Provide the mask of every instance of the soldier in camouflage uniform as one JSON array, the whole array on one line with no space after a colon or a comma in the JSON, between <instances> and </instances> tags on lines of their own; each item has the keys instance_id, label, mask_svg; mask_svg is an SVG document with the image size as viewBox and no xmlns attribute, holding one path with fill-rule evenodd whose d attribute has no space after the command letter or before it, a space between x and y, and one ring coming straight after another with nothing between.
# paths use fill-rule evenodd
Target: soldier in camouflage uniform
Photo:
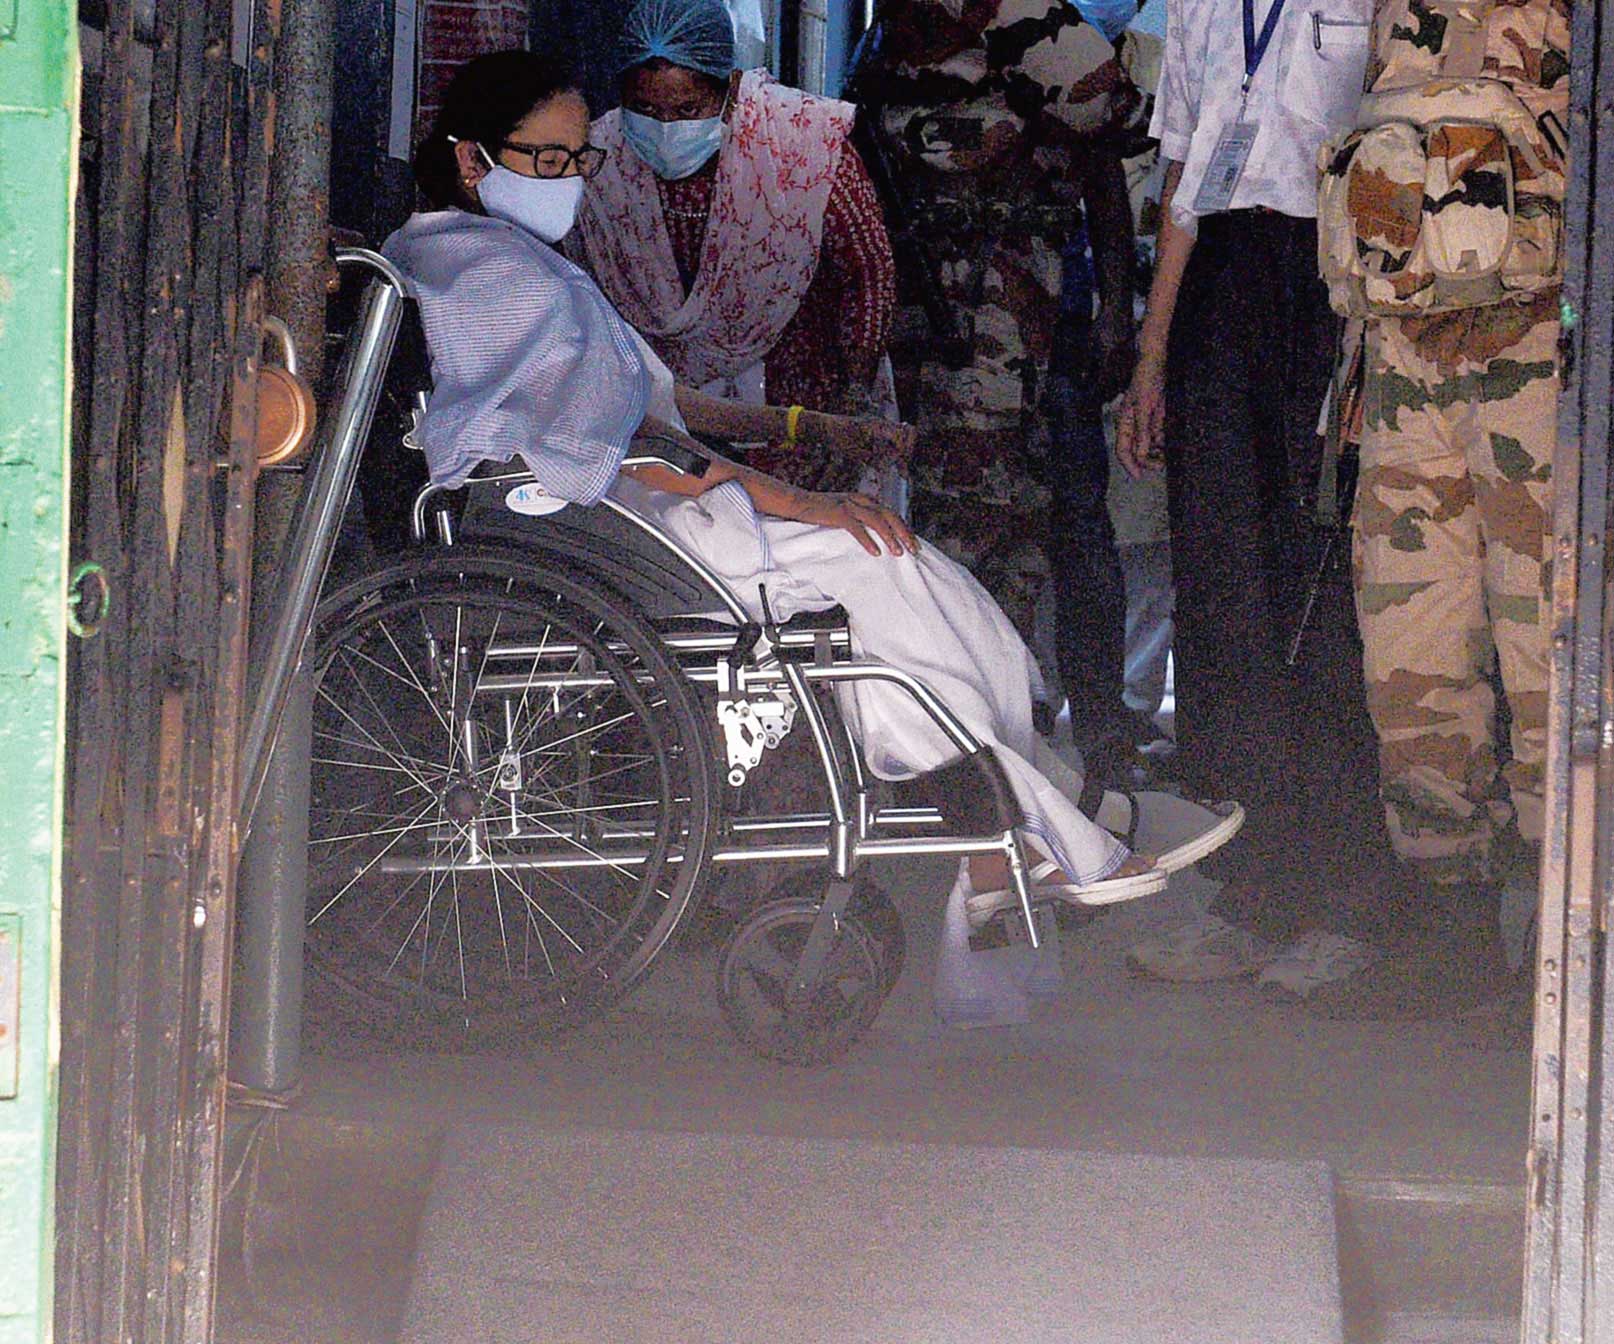
<instances>
[{"instance_id":1,"label":"soldier in camouflage uniform","mask_svg":"<svg viewBox=\"0 0 1614 1344\"><path fill-rule=\"evenodd\" d=\"M1037 425L1059 304L1063 247L1079 223L1078 205L1068 196L1072 146L1109 128L1136 102L1111 45L1067 0L884 0L879 11L879 43L857 72L857 97L877 108L909 212L939 270L940 286L967 343L967 358L950 360L930 342L923 309L902 311L892 349L902 405L915 407L919 449L911 468L915 529L969 567L1029 638L1037 597L1049 570L1045 556L1053 502L1045 456L1048 435ZM1132 320L1129 275L1099 320L1130 338Z\"/></svg>"},{"instance_id":2,"label":"soldier in camouflage uniform","mask_svg":"<svg viewBox=\"0 0 1614 1344\"><path fill-rule=\"evenodd\" d=\"M1569 0L1513 0L1490 7L1444 0L1384 0L1377 8L1365 111L1402 91L1441 102L1438 117L1462 118L1467 108L1433 78L1503 80L1526 108L1504 135L1469 124L1434 130L1426 142L1430 167L1400 163L1407 140L1356 136L1324 152L1324 218L1330 190L1349 194L1357 235L1343 244L1324 233L1324 268L1337 306L1367 318L1362 459L1354 522L1357 595L1370 712L1380 741L1382 794L1394 849L1432 886L1426 907L1433 951L1390 959L1333 1005L1387 1016L1489 991L1500 975L1496 895L1510 862L1540 846L1547 703L1551 469L1558 389L1557 231L1561 226ZM1511 736L1503 765L1495 742L1494 667L1506 692ZM1515 221L1506 220L1509 159ZM1367 218L1377 222L1377 237L1363 237ZM1427 187L1443 173L1450 190Z\"/></svg>"}]
</instances>

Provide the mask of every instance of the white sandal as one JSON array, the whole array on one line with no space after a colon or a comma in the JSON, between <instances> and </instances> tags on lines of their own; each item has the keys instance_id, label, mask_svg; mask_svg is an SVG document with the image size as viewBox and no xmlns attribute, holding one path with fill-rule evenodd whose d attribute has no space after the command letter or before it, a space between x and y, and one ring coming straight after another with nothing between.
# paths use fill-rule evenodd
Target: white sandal
<instances>
[{"instance_id":1,"label":"white sandal","mask_svg":"<svg viewBox=\"0 0 1614 1344\"><path fill-rule=\"evenodd\" d=\"M1218 819L1212 825L1172 848L1154 855L1156 866L1165 873L1172 874L1205 858L1233 839L1242 828L1247 814L1240 803L1230 800L1222 802L1199 802L1195 804ZM1119 838L1136 852L1140 808L1137 796L1132 793L1111 789L1105 791L1093 814L1095 823Z\"/></svg>"},{"instance_id":2,"label":"white sandal","mask_svg":"<svg viewBox=\"0 0 1614 1344\"><path fill-rule=\"evenodd\" d=\"M1245 809L1237 801L1198 804L1219 819L1216 823L1172 848L1156 855L1156 864L1161 871L1170 874L1199 862L1233 839L1241 829L1246 819Z\"/></svg>"},{"instance_id":3,"label":"white sandal","mask_svg":"<svg viewBox=\"0 0 1614 1344\"><path fill-rule=\"evenodd\" d=\"M1041 885L1043 880L1061 871L1058 864L1052 860L1043 860L1030 868L1027 875L1033 898L1052 898L1085 905L1108 905L1153 894L1165 889L1170 874L1158 863L1143 872L1104 879L1086 885L1064 884ZM1002 910L1018 908L1019 900L1013 889L1007 887L981 892L970 891L965 900L966 914L971 928L979 928Z\"/></svg>"}]
</instances>

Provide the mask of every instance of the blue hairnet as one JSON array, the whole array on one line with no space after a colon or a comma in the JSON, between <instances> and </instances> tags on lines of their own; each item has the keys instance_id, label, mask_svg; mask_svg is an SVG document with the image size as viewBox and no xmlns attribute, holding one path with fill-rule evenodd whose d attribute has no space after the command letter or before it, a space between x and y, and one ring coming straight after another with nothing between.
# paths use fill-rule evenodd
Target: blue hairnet
<instances>
[{"instance_id":1,"label":"blue hairnet","mask_svg":"<svg viewBox=\"0 0 1614 1344\"><path fill-rule=\"evenodd\" d=\"M618 63L619 73L656 58L724 80L735 67L734 24L724 0L637 0L626 17Z\"/></svg>"},{"instance_id":2,"label":"blue hairnet","mask_svg":"<svg viewBox=\"0 0 1614 1344\"><path fill-rule=\"evenodd\" d=\"M1114 42L1139 11L1137 0L1070 0L1085 21L1092 25L1109 41Z\"/></svg>"}]
</instances>

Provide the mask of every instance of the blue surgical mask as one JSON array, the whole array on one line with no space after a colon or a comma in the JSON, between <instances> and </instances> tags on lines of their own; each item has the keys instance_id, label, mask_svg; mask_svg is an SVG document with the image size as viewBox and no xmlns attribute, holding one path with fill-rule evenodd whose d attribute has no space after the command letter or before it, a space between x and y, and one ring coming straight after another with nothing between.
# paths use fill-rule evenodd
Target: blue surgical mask
<instances>
[{"instance_id":1,"label":"blue surgical mask","mask_svg":"<svg viewBox=\"0 0 1614 1344\"><path fill-rule=\"evenodd\" d=\"M663 122L623 108L621 124L624 138L641 159L663 180L678 180L690 176L702 167L720 149L723 132L722 115L699 119Z\"/></svg>"},{"instance_id":2,"label":"blue surgical mask","mask_svg":"<svg viewBox=\"0 0 1614 1344\"><path fill-rule=\"evenodd\" d=\"M584 179L579 175L557 178L529 177L495 165L477 184L477 194L487 214L515 224L549 243L557 243L573 226L584 189Z\"/></svg>"}]
</instances>

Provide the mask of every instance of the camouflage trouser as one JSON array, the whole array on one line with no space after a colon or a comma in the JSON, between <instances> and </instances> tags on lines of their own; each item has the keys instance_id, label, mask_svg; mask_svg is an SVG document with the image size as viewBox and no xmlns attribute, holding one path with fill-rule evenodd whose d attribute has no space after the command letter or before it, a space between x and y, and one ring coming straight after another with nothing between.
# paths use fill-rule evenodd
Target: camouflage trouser
<instances>
[{"instance_id":1,"label":"camouflage trouser","mask_svg":"<svg viewBox=\"0 0 1614 1344\"><path fill-rule=\"evenodd\" d=\"M1044 551L1051 498L1044 479L1045 435L1037 434L1033 412L1043 393L1060 291L1061 263L1059 243L1032 234L1010 233L983 248L970 239L954 239L942 266L943 293L973 333L972 358L960 369L926 358L914 372L918 449L911 467L913 520L917 531L965 565L999 602L1023 634L1029 635L1037 597L1049 571Z\"/></svg>"},{"instance_id":2,"label":"camouflage trouser","mask_svg":"<svg viewBox=\"0 0 1614 1344\"><path fill-rule=\"evenodd\" d=\"M1363 640L1368 703L1380 743L1382 796L1394 849L1438 882L1489 877L1494 843L1511 821L1532 844L1541 840L1548 664L1546 622L1550 589L1550 471L1558 388L1556 303L1506 311L1486 309L1405 323L1388 319L1369 325L1361 474L1354 522L1358 612ZM1493 668L1499 670L1511 716L1510 757L1500 770L1494 728Z\"/></svg>"}]
</instances>

